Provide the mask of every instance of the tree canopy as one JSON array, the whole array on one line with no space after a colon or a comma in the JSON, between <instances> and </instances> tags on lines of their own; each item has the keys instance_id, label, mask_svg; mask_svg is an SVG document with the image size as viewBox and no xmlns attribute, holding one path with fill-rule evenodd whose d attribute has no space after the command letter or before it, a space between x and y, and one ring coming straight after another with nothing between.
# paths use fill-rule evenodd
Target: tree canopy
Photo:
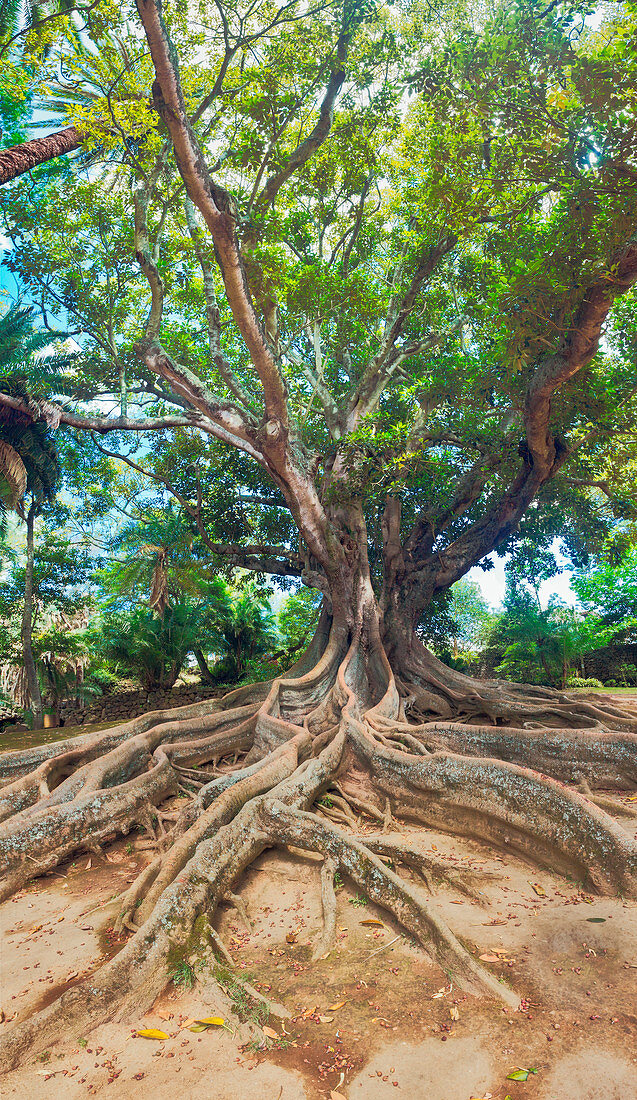
<instances>
[{"instance_id":1,"label":"tree canopy","mask_svg":"<svg viewBox=\"0 0 637 1100\"><path fill-rule=\"evenodd\" d=\"M633 6L625 3L591 19L577 7L520 2L476 12L470 6L258 5L203 9L197 29L175 11L144 3L120 14L100 4L81 35L70 34L68 19L52 23L46 52L29 91L35 104L54 98L59 118L83 130L91 171L39 169L2 192L5 227L14 244L6 262L55 327L73 335L82 350L64 382L50 385L63 425L116 435L116 448L181 497L212 552L250 568L299 577L327 592L340 541L338 507L356 500L365 513L368 557L376 585L403 577L402 613L415 620L428 602L494 549L512 549L519 532L549 541L558 532L576 555L586 540L606 538L610 522L634 515L634 492L621 470L635 415L634 352L629 334L636 266L633 238L636 183L631 99ZM167 431L134 451L121 433ZM6 395L5 408L25 404Z\"/></svg>"}]
</instances>

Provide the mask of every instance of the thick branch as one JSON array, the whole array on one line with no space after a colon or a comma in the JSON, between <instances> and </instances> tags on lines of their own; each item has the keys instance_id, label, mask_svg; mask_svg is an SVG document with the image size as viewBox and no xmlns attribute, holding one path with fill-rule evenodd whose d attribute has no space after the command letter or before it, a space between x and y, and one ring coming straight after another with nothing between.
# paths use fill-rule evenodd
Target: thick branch
<instances>
[{"instance_id":1,"label":"thick branch","mask_svg":"<svg viewBox=\"0 0 637 1100\"><path fill-rule=\"evenodd\" d=\"M526 438L533 462L546 470L551 466L554 453L553 441L548 432L551 409L551 399L555 391L591 361L598 349L603 325L615 299L631 288L637 281L637 236L634 236L613 254L603 275L589 287L574 317L570 328L555 353L546 357L539 365L528 387L525 411Z\"/></svg>"},{"instance_id":2,"label":"thick branch","mask_svg":"<svg viewBox=\"0 0 637 1100\"><path fill-rule=\"evenodd\" d=\"M568 447L550 431L551 403L554 392L591 361L598 349L603 326L614 300L637 283L637 237L633 237L611 256L607 271L587 290L567 332L555 353L544 358L536 369L527 391L524 418L526 441L519 446L523 462L515 480L499 502L449 546L430 557L413 561L414 578L419 575L418 583L424 583L429 593L449 587L474 564L505 541L512 533L540 488L556 474L570 456Z\"/></svg>"},{"instance_id":3,"label":"thick branch","mask_svg":"<svg viewBox=\"0 0 637 1100\"><path fill-rule=\"evenodd\" d=\"M294 173L308 161L326 140L332 126L335 104L345 78L345 68L351 36L351 24L352 6L345 0L340 34L338 39L334 69L326 87L317 122L309 135L293 152L284 166L270 176L254 203L256 210L263 209L271 204L280 189Z\"/></svg>"},{"instance_id":4,"label":"thick branch","mask_svg":"<svg viewBox=\"0 0 637 1100\"><path fill-rule=\"evenodd\" d=\"M159 0L137 0L137 7L148 41L157 79L154 89L155 104L167 127L173 143L178 169L184 181L188 195L201 214L212 235L228 301L236 323L242 335L263 388L267 416L273 422L272 435L287 434L288 416L284 383L260 324L250 297L236 233L233 205L229 195L213 183L195 135L189 123L180 82L177 57L161 15Z\"/></svg>"},{"instance_id":5,"label":"thick branch","mask_svg":"<svg viewBox=\"0 0 637 1100\"><path fill-rule=\"evenodd\" d=\"M190 417L178 416L149 417L136 420L126 417L109 418L105 417L79 416L60 406L48 402L41 407L0 392L0 404L20 412L33 421L45 419L52 426L57 426L61 423L77 429L91 431L103 434L115 431L153 431L181 427L198 427L206 431L204 420L195 413Z\"/></svg>"},{"instance_id":6,"label":"thick branch","mask_svg":"<svg viewBox=\"0 0 637 1100\"><path fill-rule=\"evenodd\" d=\"M189 231L202 273L207 322L209 349L212 362L217 366L222 379L229 390L246 409L252 411L251 399L222 353L220 337L220 315L216 297L213 273L202 246L200 231L196 221L193 207L190 199L186 198L184 206Z\"/></svg>"}]
</instances>

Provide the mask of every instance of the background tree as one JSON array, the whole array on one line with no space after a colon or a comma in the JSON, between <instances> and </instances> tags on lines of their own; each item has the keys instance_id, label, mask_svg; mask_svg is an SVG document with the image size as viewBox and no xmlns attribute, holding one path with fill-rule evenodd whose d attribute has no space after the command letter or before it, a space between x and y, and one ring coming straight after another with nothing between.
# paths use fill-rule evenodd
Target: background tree
<instances>
[{"instance_id":1,"label":"background tree","mask_svg":"<svg viewBox=\"0 0 637 1100\"><path fill-rule=\"evenodd\" d=\"M53 499L59 474L56 448L49 430L49 424L56 423L56 413L48 418L48 405L34 403L26 387L27 374L39 375L34 354L50 342L48 335L32 328L32 310L13 307L0 318L0 391L25 406L25 411L5 406L0 415L0 512L13 507L26 522L26 562L23 579L21 641L34 729L43 725L43 707L38 674L32 646L34 603L34 537L35 521L44 503ZM44 366L41 373L47 374L56 368ZM25 514L23 501L28 494L29 502Z\"/></svg>"}]
</instances>

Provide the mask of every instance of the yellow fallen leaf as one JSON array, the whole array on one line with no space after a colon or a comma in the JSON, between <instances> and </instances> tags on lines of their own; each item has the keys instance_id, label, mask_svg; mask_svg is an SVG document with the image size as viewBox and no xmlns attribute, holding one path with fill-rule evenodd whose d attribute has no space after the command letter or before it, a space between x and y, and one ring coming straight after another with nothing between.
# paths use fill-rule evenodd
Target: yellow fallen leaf
<instances>
[{"instance_id":1,"label":"yellow fallen leaf","mask_svg":"<svg viewBox=\"0 0 637 1100\"><path fill-rule=\"evenodd\" d=\"M371 918L360 921L361 925L369 926L373 926L384 927L384 923L377 919Z\"/></svg>"},{"instance_id":2,"label":"yellow fallen leaf","mask_svg":"<svg viewBox=\"0 0 637 1100\"><path fill-rule=\"evenodd\" d=\"M328 1011L336 1011L343 1007L346 1003L345 1001L341 1001L328 1007Z\"/></svg>"},{"instance_id":3,"label":"yellow fallen leaf","mask_svg":"<svg viewBox=\"0 0 637 1100\"><path fill-rule=\"evenodd\" d=\"M268 1037L277 1040L281 1037L273 1029L265 1025L262 1029L263 1033Z\"/></svg>"},{"instance_id":4,"label":"yellow fallen leaf","mask_svg":"<svg viewBox=\"0 0 637 1100\"><path fill-rule=\"evenodd\" d=\"M542 898L546 898L547 894L541 884L537 883L529 882L532 888L536 895Z\"/></svg>"},{"instance_id":5,"label":"yellow fallen leaf","mask_svg":"<svg viewBox=\"0 0 637 1100\"><path fill-rule=\"evenodd\" d=\"M169 1038L169 1035L163 1031L156 1029L143 1029L137 1031L137 1036L149 1039L160 1040L165 1040Z\"/></svg>"},{"instance_id":6,"label":"yellow fallen leaf","mask_svg":"<svg viewBox=\"0 0 637 1100\"><path fill-rule=\"evenodd\" d=\"M202 1024L208 1026L223 1026L225 1023L225 1019L221 1017L217 1016L206 1018L197 1018L196 1021L197 1024Z\"/></svg>"}]
</instances>

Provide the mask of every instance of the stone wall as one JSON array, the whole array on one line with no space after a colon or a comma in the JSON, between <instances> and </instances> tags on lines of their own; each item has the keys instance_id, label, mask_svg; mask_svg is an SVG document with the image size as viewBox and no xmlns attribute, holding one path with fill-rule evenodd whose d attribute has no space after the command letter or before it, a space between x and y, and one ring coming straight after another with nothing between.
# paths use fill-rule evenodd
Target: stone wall
<instances>
[{"instance_id":1,"label":"stone wall","mask_svg":"<svg viewBox=\"0 0 637 1100\"><path fill-rule=\"evenodd\" d=\"M142 689L123 692L114 692L96 698L84 704L69 700L62 704L60 716L65 725L106 722L119 719L124 720L138 716L146 712L172 707L185 706L220 694L220 689L215 686L195 685L179 685L168 691L156 691L148 692Z\"/></svg>"}]
</instances>

